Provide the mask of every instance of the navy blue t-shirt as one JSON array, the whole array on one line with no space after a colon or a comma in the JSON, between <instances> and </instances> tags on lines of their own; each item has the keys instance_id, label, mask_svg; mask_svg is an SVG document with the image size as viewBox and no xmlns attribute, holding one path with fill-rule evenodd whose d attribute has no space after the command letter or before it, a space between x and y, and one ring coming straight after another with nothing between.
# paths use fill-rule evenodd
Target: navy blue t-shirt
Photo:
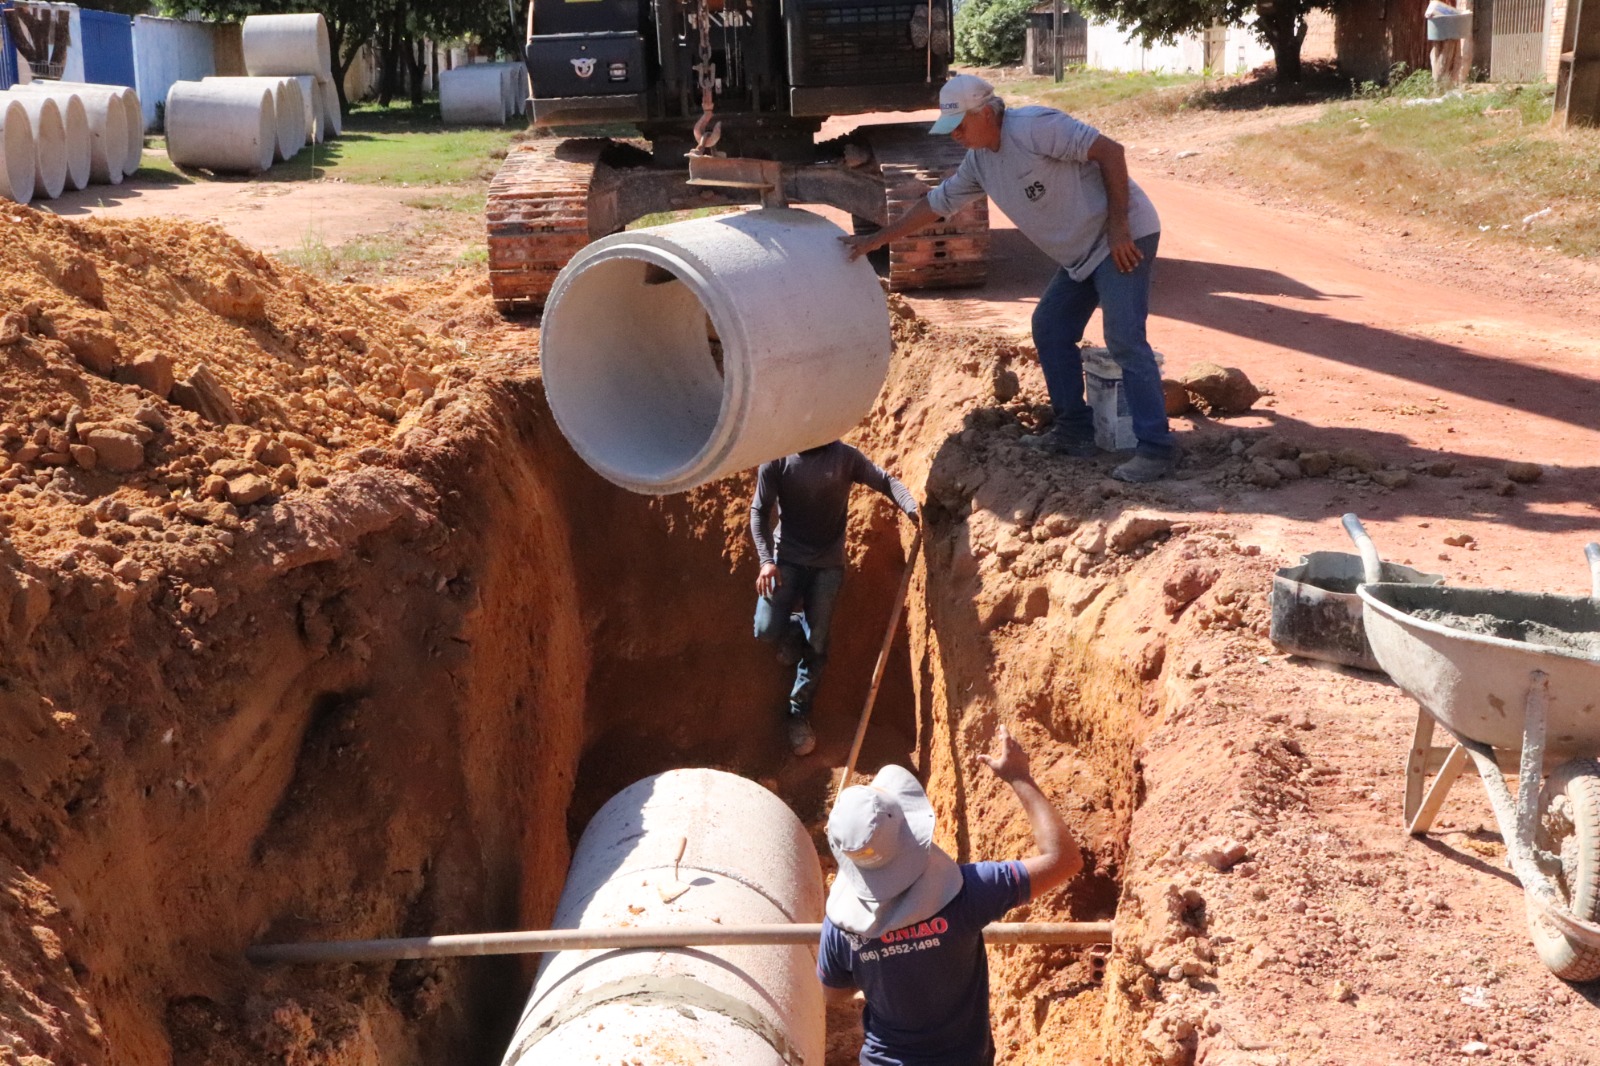
<instances>
[{"instance_id":1,"label":"navy blue t-shirt","mask_svg":"<svg viewBox=\"0 0 1600 1066\"><path fill-rule=\"evenodd\" d=\"M1028 873L1018 861L962 864L963 888L945 908L926 921L869 940L840 930L830 921L824 921L818 956L818 978L830 988L860 988L866 999L863 1020L865 1039L858 1061L864 1066L979 1066L993 1062L994 1050L990 1026L988 970L981 929L1031 897Z\"/></svg>"}]
</instances>

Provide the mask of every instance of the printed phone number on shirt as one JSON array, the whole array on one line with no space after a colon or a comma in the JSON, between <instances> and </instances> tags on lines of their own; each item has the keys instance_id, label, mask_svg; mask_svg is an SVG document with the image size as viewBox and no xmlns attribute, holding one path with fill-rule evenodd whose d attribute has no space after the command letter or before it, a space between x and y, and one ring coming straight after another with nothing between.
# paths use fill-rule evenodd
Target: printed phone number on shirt
<instances>
[{"instance_id":1,"label":"printed phone number on shirt","mask_svg":"<svg viewBox=\"0 0 1600 1066\"><path fill-rule=\"evenodd\" d=\"M862 951L859 956L862 962L876 961L880 959L938 947L941 942L939 938L935 937L908 943L891 944L879 949Z\"/></svg>"}]
</instances>

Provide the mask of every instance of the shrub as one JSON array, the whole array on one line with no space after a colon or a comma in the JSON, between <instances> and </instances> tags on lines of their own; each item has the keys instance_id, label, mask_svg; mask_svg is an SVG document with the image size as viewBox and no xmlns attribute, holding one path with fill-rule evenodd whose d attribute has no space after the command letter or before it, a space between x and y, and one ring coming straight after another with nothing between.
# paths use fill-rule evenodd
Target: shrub
<instances>
[{"instance_id":1,"label":"shrub","mask_svg":"<svg viewBox=\"0 0 1600 1066\"><path fill-rule=\"evenodd\" d=\"M958 63L994 66L1018 62L1024 55L1028 12L1034 0L965 0L958 11L955 21L955 58Z\"/></svg>"}]
</instances>

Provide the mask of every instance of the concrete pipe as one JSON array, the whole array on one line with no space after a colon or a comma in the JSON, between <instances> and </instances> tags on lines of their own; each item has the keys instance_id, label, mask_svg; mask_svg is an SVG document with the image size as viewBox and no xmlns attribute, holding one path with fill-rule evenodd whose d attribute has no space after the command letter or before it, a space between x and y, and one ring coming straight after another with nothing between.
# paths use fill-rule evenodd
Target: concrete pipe
<instances>
[{"instance_id":1,"label":"concrete pipe","mask_svg":"<svg viewBox=\"0 0 1600 1066\"><path fill-rule=\"evenodd\" d=\"M252 76L293 76L306 74L328 76L331 70L331 52L326 22L320 13L253 15L245 19L242 31L242 46L247 73Z\"/></svg>"},{"instance_id":2,"label":"concrete pipe","mask_svg":"<svg viewBox=\"0 0 1600 1066\"><path fill-rule=\"evenodd\" d=\"M60 106L54 97L35 94L0 94L0 100L14 100L26 111L33 139L36 161L34 191L36 197L49 200L60 197L68 181L68 149L66 129Z\"/></svg>"},{"instance_id":3,"label":"concrete pipe","mask_svg":"<svg viewBox=\"0 0 1600 1066\"><path fill-rule=\"evenodd\" d=\"M811 945L703 947L689 950L594 950L546 955L503 1066L535 1066L584 1062L657 1064L691 1062L714 1066L820 1066L824 1048L823 1001ZM637 782L601 807L578 843L554 923L569 928L813 921L821 915L823 885L814 845L796 816L772 793L747 779L713 769L674 770Z\"/></svg>"},{"instance_id":4,"label":"concrete pipe","mask_svg":"<svg viewBox=\"0 0 1600 1066\"><path fill-rule=\"evenodd\" d=\"M322 87L324 111L325 138L339 137L342 133L342 113L338 91L331 76L319 76L318 80Z\"/></svg>"},{"instance_id":5,"label":"concrete pipe","mask_svg":"<svg viewBox=\"0 0 1600 1066\"><path fill-rule=\"evenodd\" d=\"M204 84L227 82L268 90L273 94L274 116L274 156L277 161L292 159L305 146L304 105L298 82L294 77L240 77L208 76L203 79Z\"/></svg>"},{"instance_id":6,"label":"concrete pipe","mask_svg":"<svg viewBox=\"0 0 1600 1066\"><path fill-rule=\"evenodd\" d=\"M69 81L36 82L17 87L28 91L67 92L79 94L87 102L95 97L110 97L122 108L124 119L122 126L124 141L121 171L124 176L132 176L142 164L144 121L141 103L135 90L125 86Z\"/></svg>"},{"instance_id":7,"label":"concrete pipe","mask_svg":"<svg viewBox=\"0 0 1600 1066\"><path fill-rule=\"evenodd\" d=\"M441 118L446 124L503 125L507 118L507 77L498 64L474 64L440 73L439 83Z\"/></svg>"},{"instance_id":8,"label":"concrete pipe","mask_svg":"<svg viewBox=\"0 0 1600 1066\"><path fill-rule=\"evenodd\" d=\"M9 98L0 98L0 196L20 204L27 204L33 199L35 186L36 160L33 135L28 113L20 102Z\"/></svg>"},{"instance_id":9,"label":"concrete pipe","mask_svg":"<svg viewBox=\"0 0 1600 1066\"><path fill-rule=\"evenodd\" d=\"M546 392L558 425L581 458L605 478L634 492L662 494L679 492L846 434L868 413L886 377L892 345L885 296L867 260L848 261L835 224L808 212L785 208L745 212L614 234L583 248L559 274L546 301L540 353Z\"/></svg>"},{"instance_id":10,"label":"concrete pipe","mask_svg":"<svg viewBox=\"0 0 1600 1066\"><path fill-rule=\"evenodd\" d=\"M70 103L63 103L68 98L78 99L83 109L89 133L89 183L119 185L125 176L129 150L127 114L120 96L110 92L97 92L79 88L65 88L50 82L34 82L16 87L18 92L38 92L55 98L59 106L71 107Z\"/></svg>"},{"instance_id":11,"label":"concrete pipe","mask_svg":"<svg viewBox=\"0 0 1600 1066\"><path fill-rule=\"evenodd\" d=\"M278 125L273 88L265 79L223 78L199 82L179 80L168 91L165 113L168 154L175 165L222 172L261 173L271 168L276 152Z\"/></svg>"},{"instance_id":12,"label":"concrete pipe","mask_svg":"<svg viewBox=\"0 0 1600 1066\"><path fill-rule=\"evenodd\" d=\"M325 138L324 106L321 84L313 75L299 75L294 78L301 90L305 119L305 132L307 143L321 143Z\"/></svg>"}]
</instances>

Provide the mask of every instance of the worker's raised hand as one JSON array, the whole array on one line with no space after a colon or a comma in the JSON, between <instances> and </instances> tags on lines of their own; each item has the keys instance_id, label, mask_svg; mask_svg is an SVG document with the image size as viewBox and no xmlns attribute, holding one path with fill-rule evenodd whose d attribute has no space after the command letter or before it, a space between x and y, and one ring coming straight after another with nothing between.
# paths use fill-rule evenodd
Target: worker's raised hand
<instances>
[{"instance_id":1,"label":"worker's raised hand","mask_svg":"<svg viewBox=\"0 0 1600 1066\"><path fill-rule=\"evenodd\" d=\"M848 234L842 235L838 238L846 247L849 259L853 261L881 246L884 242L881 238L881 233L876 233L854 235Z\"/></svg>"},{"instance_id":2,"label":"worker's raised hand","mask_svg":"<svg viewBox=\"0 0 1600 1066\"><path fill-rule=\"evenodd\" d=\"M1029 760L1027 754L1018 741L1010 735L1007 729L1002 724L997 730L994 755L980 754L976 757L1002 780L1008 782L1026 779L1030 776Z\"/></svg>"},{"instance_id":3,"label":"worker's raised hand","mask_svg":"<svg viewBox=\"0 0 1600 1066\"><path fill-rule=\"evenodd\" d=\"M781 585L781 576L778 567L770 562L761 566L756 583L756 588L759 595L763 597L770 597Z\"/></svg>"}]
</instances>

